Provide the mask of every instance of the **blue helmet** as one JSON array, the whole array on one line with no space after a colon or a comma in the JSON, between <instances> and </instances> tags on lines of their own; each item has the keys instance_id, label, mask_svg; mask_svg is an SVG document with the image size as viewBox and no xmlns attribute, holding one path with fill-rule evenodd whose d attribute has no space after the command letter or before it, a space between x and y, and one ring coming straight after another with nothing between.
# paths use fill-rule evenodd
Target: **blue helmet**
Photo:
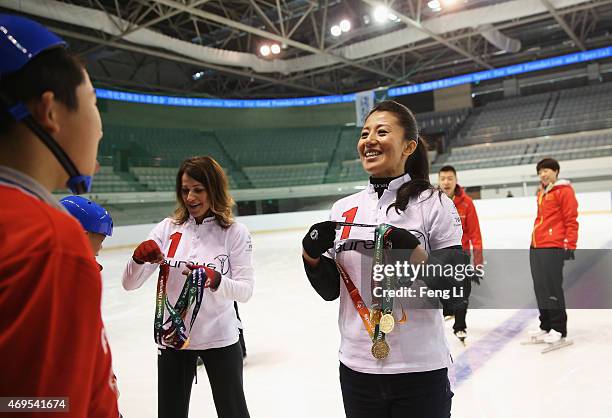
<instances>
[{"instance_id":1,"label":"blue helmet","mask_svg":"<svg viewBox=\"0 0 612 418\"><path fill-rule=\"evenodd\" d=\"M19 16L0 13L0 79L21 70L34 58L43 51L59 47L66 47L66 42L40 24L30 19ZM25 104L13 100L0 91L0 106L4 107L16 120L24 123L43 141L64 168L70 177L67 184L71 191L78 194L88 192L91 186L91 176L81 175L73 162L65 152L49 134L41 128L31 116Z\"/></svg>"},{"instance_id":2,"label":"blue helmet","mask_svg":"<svg viewBox=\"0 0 612 418\"><path fill-rule=\"evenodd\" d=\"M23 68L26 64L41 52L58 46L65 47L66 42L40 24L36 22L26 18L14 15L0 14L0 61L0 77L16 72Z\"/></svg>"},{"instance_id":3,"label":"blue helmet","mask_svg":"<svg viewBox=\"0 0 612 418\"><path fill-rule=\"evenodd\" d=\"M60 202L68 211L72 215L77 218L86 231L102 234L108 236L112 236L113 228L113 221L108 211L96 203L80 196L68 196L60 200Z\"/></svg>"}]
</instances>

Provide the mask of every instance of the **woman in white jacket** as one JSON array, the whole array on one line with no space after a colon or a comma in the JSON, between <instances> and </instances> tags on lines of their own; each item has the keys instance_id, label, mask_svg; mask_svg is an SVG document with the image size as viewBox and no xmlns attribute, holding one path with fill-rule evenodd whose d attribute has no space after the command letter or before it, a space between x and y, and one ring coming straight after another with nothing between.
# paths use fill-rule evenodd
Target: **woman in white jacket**
<instances>
[{"instance_id":1,"label":"woman in white jacket","mask_svg":"<svg viewBox=\"0 0 612 418\"><path fill-rule=\"evenodd\" d=\"M124 269L123 285L126 290L138 289L156 269L160 270L157 290L154 334L158 347L158 418L187 418L191 389L199 356L203 361L208 375L218 416L222 418L240 418L249 417L242 385L242 351L238 341L238 321L233 305L234 301L247 302L252 295L254 280L251 260L252 246L247 227L233 220L231 209L234 203L228 191L228 181L220 165L209 156L190 158L181 164L176 181L177 208L173 217L164 219L150 233L148 239L139 245Z\"/></svg>"},{"instance_id":2,"label":"woman in white jacket","mask_svg":"<svg viewBox=\"0 0 612 418\"><path fill-rule=\"evenodd\" d=\"M422 290L463 297L447 297L442 303L458 307L464 306L468 294L463 295L463 281L441 273L447 267L453 268L467 262L461 246L461 221L451 200L444 194L434 189L429 180L429 167L426 144L419 136L416 121L411 111L397 102L383 101L374 107L368 115L356 146L364 169L370 176L369 184L362 191L338 200L331 209L330 220L313 225L302 241L304 267L312 286L326 300L340 299L339 324L341 339L339 352L341 389L347 418L450 418L452 392L447 373L451 359L444 332L443 319L435 298L433 304L417 305L420 301L410 296L381 299L376 292L384 284L389 291L407 288L419 295ZM391 260L430 267L433 273L412 277L416 284L407 281L396 289L390 280L377 285L373 275L373 259L379 242L371 225L381 225L385 239L392 247ZM400 322L394 327L393 310ZM408 314L401 319L400 311Z\"/></svg>"}]
</instances>

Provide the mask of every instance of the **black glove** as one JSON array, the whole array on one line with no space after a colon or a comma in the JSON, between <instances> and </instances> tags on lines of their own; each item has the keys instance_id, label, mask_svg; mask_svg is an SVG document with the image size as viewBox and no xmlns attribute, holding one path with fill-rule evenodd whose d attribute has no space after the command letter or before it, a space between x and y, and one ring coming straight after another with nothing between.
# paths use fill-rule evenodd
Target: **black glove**
<instances>
[{"instance_id":1,"label":"black glove","mask_svg":"<svg viewBox=\"0 0 612 418\"><path fill-rule=\"evenodd\" d=\"M410 232L402 228L392 227L388 229L385 235L386 240L391 243L392 249L408 249L412 250L416 248L421 242Z\"/></svg>"},{"instance_id":2,"label":"black glove","mask_svg":"<svg viewBox=\"0 0 612 418\"><path fill-rule=\"evenodd\" d=\"M480 286L481 284L481 280L485 279L484 278L484 276L480 276L475 274L469 277L469 280L473 283Z\"/></svg>"},{"instance_id":3,"label":"black glove","mask_svg":"<svg viewBox=\"0 0 612 418\"><path fill-rule=\"evenodd\" d=\"M576 250L570 249L566 249L564 252L564 260L574 260L575 258L574 251Z\"/></svg>"},{"instance_id":4,"label":"black glove","mask_svg":"<svg viewBox=\"0 0 612 418\"><path fill-rule=\"evenodd\" d=\"M304 237L302 241L303 248L308 255L310 257L314 259L318 258L326 251L333 246L336 234L336 222L330 221L324 221L326 222L317 223L311 226L308 232Z\"/></svg>"},{"instance_id":5,"label":"black glove","mask_svg":"<svg viewBox=\"0 0 612 418\"><path fill-rule=\"evenodd\" d=\"M481 281L484 280L484 270L484 265L480 264L475 264L473 274L470 274L469 277L470 281L480 286L481 285ZM478 274L482 270L483 274ZM476 267L480 266L480 269Z\"/></svg>"}]
</instances>

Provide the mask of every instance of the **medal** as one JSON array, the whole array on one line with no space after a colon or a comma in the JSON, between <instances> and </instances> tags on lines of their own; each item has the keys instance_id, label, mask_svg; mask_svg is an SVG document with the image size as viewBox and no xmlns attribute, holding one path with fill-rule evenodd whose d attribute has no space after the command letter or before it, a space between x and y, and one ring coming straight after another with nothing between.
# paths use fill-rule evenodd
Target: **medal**
<instances>
[{"instance_id":1,"label":"medal","mask_svg":"<svg viewBox=\"0 0 612 418\"><path fill-rule=\"evenodd\" d=\"M394 317L390 314L385 314L380 318L380 329L383 333L387 334L391 332L393 330L395 323Z\"/></svg>"},{"instance_id":2,"label":"medal","mask_svg":"<svg viewBox=\"0 0 612 418\"><path fill-rule=\"evenodd\" d=\"M380 323L381 317L381 313L380 309L371 309L370 312L370 321L372 324L373 325L377 325Z\"/></svg>"},{"instance_id":3,"label":"medal","mask_svg":"<svg viewBox=\"0 0 612 418\"><path fill-rule=\"evenodd\" d=\"M390 351L390 350L389 346L387 342L383 340L376 340L373 345L371 350L373 357L379 360L385 359L388 355Z\"/></svg>"}]
</instances>

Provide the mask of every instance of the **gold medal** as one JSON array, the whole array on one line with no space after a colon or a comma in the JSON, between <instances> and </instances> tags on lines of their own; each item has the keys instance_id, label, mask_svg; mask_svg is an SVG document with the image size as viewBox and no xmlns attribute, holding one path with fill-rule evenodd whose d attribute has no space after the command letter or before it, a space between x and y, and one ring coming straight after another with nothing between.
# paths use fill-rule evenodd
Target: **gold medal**
<instances>
[{"instance_id":1,"label":"gold medal","mask_svg":"<svg viewBox=\"0 0 612 418\"><path fill-rule=\"evenodd\" d=\"M387 334L391 332L394 328L395 322L394 317L390 314L383 314L380 320L380 329L383 333Z\"/></svg>"},{"instance_id":2,"label":"gold medal","mask_svg":"<svg viewBox=\"0 0 612 418\"><path fill-rule=\"evenodd\" d=\"M390 351L390 348L387 342L383 340L376 340L373 344L371 351L374 358L381 360L387 357Z\"/></svg>"},{"instance_id":3,"label":"gold medal","mask_svg":"<svg viewBox=\"0 0 612 418\"><path fill-rule=\"evenodd\" d=\"M381 317L381 311L378 309L371 309L370 312L370 321L373 326L374 326L380 323Z\"/></svg>"}]
</instances>

